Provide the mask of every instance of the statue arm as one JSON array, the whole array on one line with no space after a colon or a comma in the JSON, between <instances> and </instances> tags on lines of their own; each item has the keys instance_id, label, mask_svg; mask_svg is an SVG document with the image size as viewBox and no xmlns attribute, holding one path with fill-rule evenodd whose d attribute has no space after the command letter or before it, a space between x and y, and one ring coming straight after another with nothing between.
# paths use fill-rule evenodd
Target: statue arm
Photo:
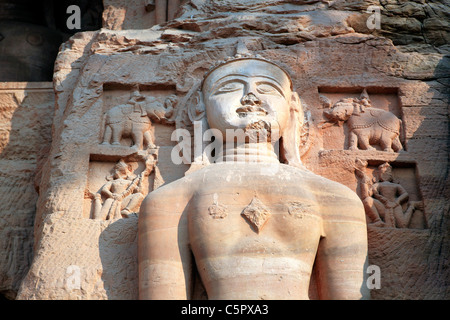
<instances>
[{"instance_id":1,"label":"statue arm","mask_svg":"<svg viewBox=\"0 0 450 320\"><path fill-rule=\"evenodd\" d=\"M138 225L138 249L139 271L139 299L164 300L179 300L190 299L192 283L192 255L190 250L186 214L182 214L185 210L188 200L179 190L167 190L172 189L169 185L154 191L147 196L141 206Z\"/></svg>"},{"instance_id":2,"label":"statue arm","mask_svg":"<svg viewBox=\"0 0 450 320\"><path fill-rule=\"evenodd\" d=\"M409 199L409 195L407 191L400 185L397 186L397 191L399 195L400 196L396 199L396 203L400 205L404 202L408 200Z\"/></svg>"},{"instance_id":3,"label":"statue arm","mask_svg":"<svg viewBox=\"0 0 450 320\"><path fill-rule=\"evenodd\" d=\"M132 193L138 188L137 186L139 181L139 177L137 177L133 179L133 180L124 191L120 194L120 198L123 199L130 195Z\"/></svg>"},{"instance_id":4,"label":"statue arm","mask_svg":"<svg viewBox=\"0 0 450 320\"><path fill-rule=\"evenodd\" d=\"M113 197L113 193L111 192L112 182L110 181L104 185L100 191L100 193L106 197L107 198L111 198Z\"/></svg>"},{"instance_id":5,"label":"statue arm","mask_svg":"<svg viewBox=\"0 0 450 320\"><path fill-rule=\"evenodd\" d=\"M368 261L367 229L364 208L357 195L347 192L346 196L338 196L334 202L329 204L323 208L323 235L320 241L316 261L317 288L320 299L329 300L362 299L370 299L370 293L366 284L366 272Z\"/></svg>"},{"instance_id":6,"label":"statue arm","mask_svg":"<svg viewBox=\"0 0 450 320\"><path fill-rule=\"evenodd\" d=\"M365 176L361 179L360 188L362 199L364 199L371 196L371 191L370 180L364 175Z\"/></svg>"},{"instance_id":7,"label":"statue arm","mask_svg":"<svg viewBox=\"0 0 450 320\"><path fill-rule=\"evenodd\" d=\"M373 197L378 200L385 206L387 206L389 203L389 199L384 196L383 195L379 193L378 188L379 187L378 183L372 187Z\"/></svg>"}]
</instances>

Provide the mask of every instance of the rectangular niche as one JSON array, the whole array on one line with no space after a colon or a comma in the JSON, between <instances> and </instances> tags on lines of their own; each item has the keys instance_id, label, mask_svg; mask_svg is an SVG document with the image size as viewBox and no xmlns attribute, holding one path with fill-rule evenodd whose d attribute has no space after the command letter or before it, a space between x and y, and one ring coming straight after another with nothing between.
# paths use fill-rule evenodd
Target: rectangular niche
<instances>
[{"instance_id":1,"label":"rectangular niche","mask_svg":"<svg viewBox=\"0 0 450 320\"><path fill-rule=\"evenodd\" d=\"M104 142L104 138L106 127L105 119L107 113L113 108L118 109L118 106L125 106L129 101L133 94L137 93L145 97L146 103L150 104L155 101L163 105L167 97L176 94L176 85L153 84L143 85L144 84L134 85L130 85L115 83L105 83L103 86L103 102L101 126L99 139L99 143ZM151 120L151 135L157 139L160 136L167 136L167 131L172 127L162 125ZM120 135L120 146L129 147L133 145L133 142L130 136L123 134L125 135ZM123 117L127 118L127 112L124 107ZM125 133L126 129L124 127L123 132Z\"/></svg>"},{"instance_id":2,"label":"rectangular niche","mask_svg":"<svg viewBox=\"0 0 450 320\"><path fill-rule=\"evenodd\" d=\"M378 187L377 189L383 196L383 191L385 192L384 196L387 198L398 197L405 192L406 192L408 196L401 204L401 209L406 219L408 210L411 210L411 215L405 228L412 229L428 229L424 207L423 199L418 182L418 175L416 165L415 163L399 162L391 162L389 164L392 169L392 180L387 182L385 187ZM372 184L382 184L380 177L381 166L385 165L384 162L376 160L367 161L368 165L365 170L365 175L372 180ZM359 183L357 190L358 195L363 199L365 197L361 193L361 186Z\"/></svg>"},{"instance_id":3,"label":"rectangular niche","mask_svg":"<svg viewBox=\"0 0 450 320\"><path fill-rule=\"evenodd\" d=\"M115 171L115 167L122 158L112 156L108 157L91 155L89 166L88 177L83 206L83 217L92 219L101 219L95 216L96 206L100 205L100 208L106 203L107 197L101 193L102 188L109 184L118 183L117 177L114 176ZM130 168L128 176L121 177L124 184L121 189L114 189L117 190L125 191L126 187L131 185L134 179L135 179L144 171L145 165L139 161L132 161L126 160L125 162ZM144 198L152 189L154 182L154 174L150 174L144 181L142 194ZM100 220L113 220L112 216L108 218L105 216ZM140 206L140 202L138 207L134 207L133 211L137 212ZM95 200L97 196L99 199ZM101 202L95 202L100 200Z\"/></svg>"},{"instance_id":4,"label":"rectangular niche","mask_svg":"<svg viewBox=\"0 0 450 320\"><path fill-rule=\"evenodd\" d=\"M319 94L320 95L325 98L333 105L341 99L348 98L360 98L363 91L365 89L369 97L372 107L386 111L391 113L401 120L403 120L403 115L398 94L398 88L372 87L343 88L335 87L322 86L318 88ZM322 130L323 136L323 149L328 150L349 150L349 130L347 125L344 122L342 126L334 125ZM405 150L406 150L406 145L404 139L404 127L402 126L400 130L400 140ZM381 147L378 145L371 145L377 150L381 151ZM324 110L327 107L323 106Z\"/></svg>"}]
</instances>

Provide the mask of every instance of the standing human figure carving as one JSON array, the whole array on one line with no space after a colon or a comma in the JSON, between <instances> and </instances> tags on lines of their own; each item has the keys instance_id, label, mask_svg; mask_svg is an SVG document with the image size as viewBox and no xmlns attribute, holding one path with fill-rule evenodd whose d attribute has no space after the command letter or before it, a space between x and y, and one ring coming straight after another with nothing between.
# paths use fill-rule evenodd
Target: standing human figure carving
<instances>
[{"instance_id":1,"label":"standing human figure carving","mask_svg":"<svg viewBox=\"0 0 450 320\"><path fill-rule=\"evenodd\" d=\"M373 197L373 186L376 181L375 179L369 177L366 173L366 169L369 163L360 159L356 159L355 164L355 173L359 180L360 197L364 205L365 211L368 218L368 223L381 227L388 226L394 226L395 222L391 219L389 215L386 218L386 209L383 203L380 202L377 198Z\"/></svg>"}]
</instances>

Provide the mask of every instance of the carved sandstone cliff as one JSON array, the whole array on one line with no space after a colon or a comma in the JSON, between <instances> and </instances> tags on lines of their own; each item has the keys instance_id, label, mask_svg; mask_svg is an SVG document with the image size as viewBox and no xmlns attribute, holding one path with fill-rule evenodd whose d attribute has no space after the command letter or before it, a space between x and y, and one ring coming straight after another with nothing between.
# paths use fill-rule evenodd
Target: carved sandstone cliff
<instances>
[{"instance_id":1,"label":"carved sandstone cliff","mask_svg":"<svg viewBox=\"0 0 450 320\"><path fill-rule=\"evenodd\" d=\"M169 155L176 142L171 141L171 133L177 126L192 130L185 110L194 99L192 94L208 68L236 53L237 44L244 41L251 52L278 62L291 73L297 91L309 113L309 129L304 136L303 164L312 172L344 184L359 193L360 183L355 173L355 159L367 161L366 175L372 175L376 168L386 162L392 166L394 178L406 189L411 200L423 202L422 221L414 221L416 228L382 228L368 224L369 263L381 267L381 289L372 291L373 299L443 299L449 296L445 283L450 278L445 264L449 253L448 225L449 214L448 141L448 22L444 16L449 7L438 1L422 3L411 2L367 1L359 2L337 1L193 1L181 7L175 19L149 29L138 20L117 28L105 22L107 29L77 34L62 46L55 65L56 110L53 119L52 148L42 169L34 228L34 255L32 264L17 296L21 299L137 299L137 216L108 220L92 219L92 199L84 196L87 187L99 188L107 182L115 163L124 158L135 163L133 175L141 175L146 165L128 137L123 138L117 147L101 145L105 127L104 114L113 107L127 102L136 86L144 97L163 103L170 95L177 95L178 102L173 115L167 115L167 121L156 121L151 128L158 151L156 168L149 177L150 190L182 177L190 166L173 164ZM375 146L375 150L348 150L348 126L318 127L325 119L321 97L325 95L334 105L339 99L359 98L364 89L368 93L373 107L390 112L402 121L401 141L404 151L391 153ZM381 28L372 30L367 29L368 5L381 5ZM17 246L6 244L6 251L17 255ZM20 243L30 241L29 222L27 234ZM108 8L110 17L117 15L112 5ZM17 285L4 286L15 293ZM24 220L31 221L32 209ZM20 279L22 270L14 273Z\"/></svg>"}]
</instances>

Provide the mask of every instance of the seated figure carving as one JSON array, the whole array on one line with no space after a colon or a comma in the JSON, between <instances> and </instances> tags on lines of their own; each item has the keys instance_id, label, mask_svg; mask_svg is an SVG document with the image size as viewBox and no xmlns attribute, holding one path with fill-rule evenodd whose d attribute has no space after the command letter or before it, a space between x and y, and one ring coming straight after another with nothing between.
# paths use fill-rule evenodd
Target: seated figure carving
<instances>
[{"instance_id":1,"label":"seated figure carving","mask_svg":"<svg viewBox=\"0 0 450 320\"><path fill-rule=\"evenodd\" d=\"M154 161L151 155L145 162L145 169L138 175L133 174L132 166L122 159L116 163L113 169L113 174L108 178L108 182L104 184L98 193L94 193L86 191L88 197L93 200L93 219L108 220L112 220L129 217L133 213L138 213L140 205L148 191L149 188L147 179L154 167Z\"/></svg>"},{"instance_id":2,"label":"seated figure carving","mask_svg":"<svg viewBox=\"0 0 450 320\"><path fill-rule=\"evenodd\" d=\"M309 299L309 287L314 268L318 299L368 299L370 295L365 282L367 262L367 234L364 207L357 195L347 187L312 173L301 164L299 153L298 130L302 123L302 106L298 94L293 90L290 75L275 63L256 57L241 57L228 60L209 71L203 80L200 95L209 127L223 133L224 157L150 193L141 205L138 226L139 292L140 299L192 299L194 278L197 273L209 299ZM249 139L239 146L227 140L226 130L254 130L260 127L268 132L269 142ZM280 155L274 150L280 145Z\"/></svg>"},{"instance_id":3,"label":"seated figure carving","mask_svg":"<svg viewBox=\"0 0 450 320\"><path fill-rule=\"evenodd\" d=\"M423 210L423 205L421 201L410 201L408 193L402 185L394 181L392 172L392 168L389 163L384 163L378 167L378 180L372 187L373 197L381 202L385 207L386 214L385 215L385 221L390 221L388 226L400 228L408 228L413 213L417 210Z\"/></svg>"},{"instance_id":4,"label":"seated figure carving","mask_svg":"<svg viewBox=\"0 0 450 320\"><path fill-rule=\"evenodd\" d=\"M361 194L360 196L363 202L369 223L379 227L408 228L410 224L413 214L418 210L423 211L423 205L422 201L410 201L408 193L402 185L394 181L392 172L392 168L389 163L380 164L377 169L377 178L370 179L365 172L368 163L359 159L356 160L355 173L359 179L359 183Z\"/></svg>"}]
</instances>

